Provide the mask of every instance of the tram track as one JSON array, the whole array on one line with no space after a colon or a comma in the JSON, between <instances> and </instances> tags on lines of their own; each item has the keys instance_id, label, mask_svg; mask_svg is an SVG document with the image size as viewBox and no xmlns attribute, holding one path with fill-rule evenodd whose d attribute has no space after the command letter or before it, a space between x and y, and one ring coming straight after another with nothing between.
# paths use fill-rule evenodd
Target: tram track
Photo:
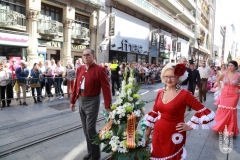
<instances>
[{"instance_id":1,"label":"tram track","mask_svg":"<svg viewBox=\"0 0 240 160\"><path fill-rule=\"evenodd\" d=\"M12 154L23 150L30 147L35 146L39 144L47 141L58 137L69 133L77 130L82 128L83 126L81 125L77 125L79 126L76 126L60 131L56 133L54 133L48 136L46 136L42 138L40 138L36 140L29 142L26 143L12 148L6 150L2 152L0 152L0 159L7 156ZM105 120L105 117L101 117L97 119L97 122L101 122L101 121ZM146 103L150 103L155 101L155 99L145 100ZM106 160L110 158L108 157L106 158L104 159ZM189 113L188 113L184 116L186 117Z\"/></svg>"}]
</instances>

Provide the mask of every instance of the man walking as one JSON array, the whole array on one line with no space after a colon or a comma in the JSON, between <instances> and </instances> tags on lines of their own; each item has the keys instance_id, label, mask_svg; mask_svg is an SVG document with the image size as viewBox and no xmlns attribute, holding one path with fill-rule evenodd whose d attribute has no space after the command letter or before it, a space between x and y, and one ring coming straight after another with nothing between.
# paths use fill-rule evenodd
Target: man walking
<instances>
[{"instance_id":1,"label":"man walking","mask_svg":"<svg viewBox=\"0 0 240 160\"><path fill-rule=\"evenodd\" d=\"M208 78L211 74L212 71L210 67L206 66L206 62L204 61L202 61L201 65L202 66L198 68L201 80L199 90L199 101L202 102L202 98L203 96L203 100L206 101L206 90Z\"/></svg>"},{"instance_id":2,"label":"man walking","mask_svg":"<svg viewBox=\"0 0 240 160\"><path fill-rule=\"evenodd\" d=\"M102 88L105 106L105 109L110 113L111 98L111 93L110 86L106 72L106 69L103 67L94 63L94 50L90 49L85 49L83 53L83 60L85 65L80 66L77 70L76 74L76 78L74 88L70 102L70 107L72 111L75 111L75 107L74 104L79 97L79 111L82 123L83 128L87 143L87 152L89 153L84 156L83 160L100 160L100 146L98 145L92 144L90 140L93 135L97 134L96 127L96 122L98 115L100 104L100 93Z\"/></svg>"},{"instance_id":3,"label":"man walking","mask_svg":"<svg viewBox=\"0 0 240 160\"><path fill-rule=\"evenodd\" d=\"M111 74L112 90L112 95L115 96L115 82L117 86L118 91L120 87L119 80L119 69L120 71L119 65L118 65L116 60L113 60L113 62L110 66Z\"/></svg>"},{"instance_id":4,"label":"man walking","mask_svg":"<svg viewBox=\"0 0 240 160\"><path fill-rule=\"evenodd\" d=\"M27 67L27 62L23 60L21 60L20 63L20 67L15 70L15 72L17 79L18 84L18 88L17 97L19 101L20 99L20 105L24 105L27 106L26 99L26 81L27 81L30 79L28 78L29 74L29 69ZM20 95L20 87L22 88L23 96L23 103L21 102Z\"/></svg>"}]
</instances>

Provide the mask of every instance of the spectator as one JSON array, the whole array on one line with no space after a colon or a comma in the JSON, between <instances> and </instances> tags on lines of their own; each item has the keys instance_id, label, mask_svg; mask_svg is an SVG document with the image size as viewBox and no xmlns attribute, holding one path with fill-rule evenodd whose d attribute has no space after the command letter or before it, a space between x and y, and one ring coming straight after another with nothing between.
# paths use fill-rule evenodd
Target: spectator
<instances>
[{"instance_id":1,"label":"spectator","mask_svg":"<svg viewBox=\"0 0 240 160\"><path fill-rule=\"evenodd\" d=\"M74 69L74 65L71 63L69 63L66 70L66 75L67 85L67 89L68 99L70 99L71 95L71 94L73 91L74 83L75 75L76 73Z\"/></svg>"},{"instance_id":2,"label":"spectator","mask_svg":"<svg viewBox=\"0 0 240 160\"><path fill-rule=\"evenodd\" d=\"M9 76L9 81L7 81L6 89L6 93L7 101L6 99L7 103L7 107L10 107L11 101L11 100L13 97L13 86L14 82L12 78L12 72L9 68L10 64L8 63L6 63L5 69L7 72Z\"/></svg>"},{"instance_id":3,"label":"spectator","mask_svg":"<svg viewBox=\"0 0 240 160\"><path fill-rule=\"evenodd\" d=\"M43 62L41 61L39 61L39 65L38 63L39 68L43 74L44 71L45 73L45 67Z\"/></svg>"},{"instance_id":4,"label":"spectator","mask_svg":"<svg viewBox=\"0 0 240 160\"><path fill-rule=\"evenodd\" d=\"M7 82L6 80L9 79L9 75L5 69L4 63L2 62L0 62L0 83L1 95L2 103L2 107L5 107L6 105L5 98L5 94Z\"/></svg>"},{"instance_id":5,"label":"spectator","mask_svg":"<svg viewBox=\"0 0 240 160\"><path fill-rule=\"evenodd\" d=\"M118 92L120 87L119 78L119 70L120 70L119 66L116 61L117 60L113 60L113 62L110 66L111 74L112 90L112 95L115 96L115 82L117 86L117 88Z\"/></svg>"},{"instance_id":6,"label":"spectator","mask_svg":"<svg viewBox=\"0 0 240 160\"><path fill-rule=\"evenodd\" d=\"M18 64L16 59L14 57L12 60L12 63L9 67L9 68L12 72L12 76L14 80L16 77L15 72L16 68L20 67Z\"/></svg>"},{"instance_id":7,"label":"spectator","mask_svg":"<svg viewBox=\"0 0 240 160\"><path fill-rule=\"evenodd\" d=\"M54 99L54 98L51 92L51 87L53 83L52 73L51 64L49 60L46 60L45 64L46 68L45 72L41 74L44 75L45 87L47 88L45 88L48 98L47 100L53 101Z\"/></svg>"},{"instance_id":8,"label":"spectator","mask_svg":"<svg viewBox=\"0 0 240 160\"><path fill-rule=\"evenodd\" d=\"M57 66L55 62L55 59L53 57L51 60L51 67L50 65L52 72L52 77L54 77L54 73Z\"/></svg>"},{"instance_id":9,"label":"spectator","mask_svg":"<svg viewBox=\"0 0 240 160\"><path fill-rule=\"evenodd\" d=\"M75 69L76 71L78 67L82 65L83 65L82 58L78 58L78 60L76 60Z\"/></svg>"},{"instance_id":10,"label":"spectator","mask_svg":"<svg viewBox=\"0 0 240 160\"><path fill-rule=\"evenodd\" d=\"M40 100L41 94L41 88L40 88L41 86L40 80L41 79L39 79L42 73L37 63L34 63L33 67L30 74L30 77L34 79L31 79L30 84L38 84L40 85L39 87L33 87L31 88L32 92L32 96L34 100L34 103L41 102L43 101ZM37 100L35 96L35 95L34 91L35 93L35 88L37 92Z\"/></svg>"},{"instance_id":11,"label":"spectator","mask_svg":"<svg viewBox=\"0 0 240 160\"><path fill-rule=\"evenodd\" d=\"M20 99L20 93L20 87L22 88L23 94L23 102L22 104L21 99L20 101L20 105L24 105L27 106L26 99L26 84L29 79L28 77L29 75L29 70L27 69L27 65L28 63L26 61L22 60L20 62L20 67L15 70L16 75L17 79L18 90L17 95L17 99Z\"/></svg>"},{"instance_id":12,"label":"spectator","mask_svg":"<svg viewBox=\"0 0 240 160\"><path fill-rule=\"evenodd\" d=\"M55 92L56 98L61 99L65 98L64 97L63 91L62 88L63 77L62 79L63 75L64 69L61 65L61 61L59 60L57 63L57 67L55 69L55 80L54 78L55 82Z\"/></svg>"}]
</instances>

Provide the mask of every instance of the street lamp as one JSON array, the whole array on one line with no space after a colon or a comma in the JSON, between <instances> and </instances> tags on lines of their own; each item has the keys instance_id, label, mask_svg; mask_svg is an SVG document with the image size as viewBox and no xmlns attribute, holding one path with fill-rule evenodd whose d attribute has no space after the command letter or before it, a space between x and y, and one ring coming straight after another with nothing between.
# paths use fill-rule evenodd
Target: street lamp
<instances>
[{"instance_id":1,"label":"street lamp","mask_svg":"<svg viewBox=\"0 0 240 160\"><path fill-rule=\"evenodd\" d=\"M195 39L197 40L198 48L198 56L196 68L198 68L199 60L199 46L201 43L201 39L199 38Z\"/></svg>"},{"instance_id":2,"label":"street lamp","mask_svg":"<svg viewBox=\"0 0 240 160\"><path fill-rule=\"evenodd\" d=\"M218 55L217 56L217 51L214 51L215 60L214 63L214 67L216 64L216 58Z\"/></svg>"}]
</instances>

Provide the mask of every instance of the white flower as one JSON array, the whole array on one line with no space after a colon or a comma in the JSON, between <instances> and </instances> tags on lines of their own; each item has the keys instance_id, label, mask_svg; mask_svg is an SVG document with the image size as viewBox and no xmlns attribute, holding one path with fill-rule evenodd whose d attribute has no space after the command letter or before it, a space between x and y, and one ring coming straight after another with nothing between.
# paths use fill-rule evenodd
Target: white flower
<instances>
[{"instance_id":1,"label":"white flower","mask_svg":"<svg viewBox=\"0 0 240 160\"><path fill-rule=\"evenodd\" d=\"M120 98L118 98L116 101L117 104L120 104L124 101Z\"/></svg>"},{"instance_id":2,"label":"white flower","mask_svg":"<svg viewBox=\"0 0 240 160\"><path fill-rule=\"evenodd\" d=\"M127 91L127 94L130 96L132 92L133 91L129 88Z\"/></svg>"},{"instance_id":3,"label":"white flower","mask_svg":"<svg viewBox=\"0 0 240 160\"><path fill-rule=\"evenodd\" d=\"M123 133L124 138L126 135L127 137L127 132L125 130Z\"/></svg>"},{"instance_id":4,"label":"white flower","mask_svg":"<svg viewBox=\"0 0 240 160\"><path fill-rule=\"evenodd\" d=\"M133 98L129 96L128 95L128 100L131 101L133 100Z\"/></svg>"},{"instance_id":5,"label":"white flower","mask_svg":"<svg viewBox=\"0 0 240 160\"><path fill-rule=\"evenodd\" d=\"M117 145L113 144L115 145L111 145L112 147L112 151L115 152L116 152L118 148Z\"/></svg>"},{"instance_id":6,"label":"white flower","mask_svg":"<svg viewBox=\"0 0 240 160\"><path fill-rule=\"evenodd\" d=\"M134 78L133 77L129 77L128 81L129 79L129 83L133 83L134 82Z\"/></svg>"},{"instance_id":7,"label":"white flower","mask_svg":"<svg viewBox=\"0 0 240 160\"><path fill-rule=\"evenodd\" d=\"M100 146L101 148L102 151L107 145L103 143L102 142Z\"/></svg>"},{"instance_id":8,"label":"white flower","mask_svg":"<svg viewBox=\"0 0 240 160\"><path fill-rule=\"evenodd\" d=\"M139 110L135 110L134 113L135 116L137 117L141 117L141 111Z\"/></svg>"}]
</instances>

